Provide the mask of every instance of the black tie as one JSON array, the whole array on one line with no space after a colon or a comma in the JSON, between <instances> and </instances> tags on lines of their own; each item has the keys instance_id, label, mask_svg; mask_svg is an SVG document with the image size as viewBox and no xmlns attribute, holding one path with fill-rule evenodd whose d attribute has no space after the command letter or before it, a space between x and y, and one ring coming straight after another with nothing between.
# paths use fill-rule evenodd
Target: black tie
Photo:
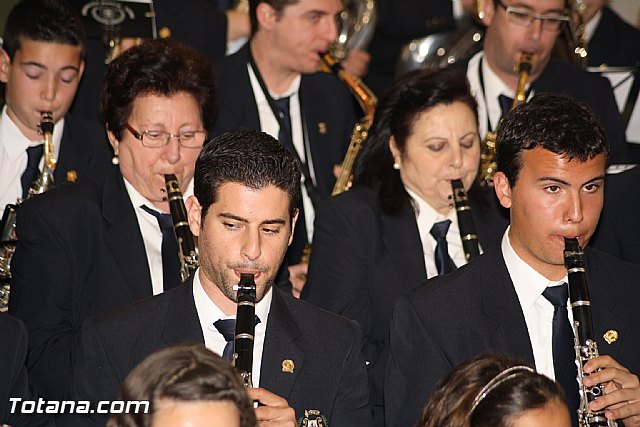
<instances>
[{"instance_id":1,"label":"black tie","mask_svg":"<svg viewBox=\"0 0 640 427\"><path fill-rule=\"evenodd\" d=\"M216 329L221 333L226 341L226 344L223 351L223 358L231 362L233 360L235 337L235 333L236 319L219 319L213 324ZM260 324L260 319L256 314L255 319L255 325Z\"/></svg>"},{"instance_id":2,"label":"black tie","mask_svg":"<svg viewBox=\"0 0 640 427\"><path fill-rule=\"evenodd\" d=\"M162 234L162 244L161 249L163 273L163 287L164 291L176 287L181 283L180 270L180 262L178 254L178 247L171 215L159 212L144 205L141 208L148 213L156 217Z\"/></svg>"},{"instance_id":3,"label":"black tie","mask_svg":"<svg viewBox=\"0 0 640 427\"><path fill-rule=\"evenodd\" d=\"M569 321L567 308L568 292L568 285L564 283L560 286L548 286L542 295L554 306L552 345L555 379L560 383L564 390L567 402L570 409L570 413L575 414L578 408L579 402L579 395L577 379L577 368L575 362L574 333Z\"/></svg>"},{"instance_id":4,"label":"black tie","mask_svg":"<svg viewBox=\"0 0 640 427\"><path fill-rule=\"evenodd\" d=\"M288 252L290 256L287 260L289 264L297 264L301 255L308 242L305 214L303 203L303 197L300 198L299 212L293 239ZM290 97L284 97L274 100L278 110L280 127L278 135L279 142L288 150L293 153L296 152L292 141L290 109L289 110L290 101Z\"/></svg>"},{"instance_id":5,"label":"black tie","mask_svg":"<svg viewBox=\"0 0 640 427\"><path fill-rule=\"evenodd\" d=\"M502 113L501 118L503 118L507 115L511 108L514 99L505 95L501 94L498 98L500 105Z\"/></svg>"},{"instance_id":6,"label":"black tie","mask_svg":"<svg viewBox=\"0 0 640 427\"><path fill-rule=\"evenodd\" d=\"M27 197L29 189L37 178L40 171L39 168L39 163L43 155L44 149L43 143L38 145L29 147L26 151L28 157L26 169L21 176L21 183L23 192L22 197L23 199Z\"/></svg>"},{"instance_id":7,"label":"black tie","mask_svg":"<svg viewBox=\"0 0 640 427\"><path fill-rule=\"evenodd\" d=\"M448 246L446 236L451 223L450 219L434 223L429 233L435 238L437 244L435 250L435 261L438 272L438 275L446 274L454 271L456 267L449 255L448 250Z\"/></svg>"}]
</instances>

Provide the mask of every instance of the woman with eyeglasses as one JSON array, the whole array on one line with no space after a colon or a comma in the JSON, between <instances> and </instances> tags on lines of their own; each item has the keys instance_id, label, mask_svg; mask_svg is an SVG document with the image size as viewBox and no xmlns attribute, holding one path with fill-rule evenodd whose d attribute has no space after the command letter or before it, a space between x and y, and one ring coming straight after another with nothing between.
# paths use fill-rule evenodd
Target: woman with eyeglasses
<instances>
[{"instance_id":1,"label":"woman with eyeglasses","mask_svg":"<svg viewBox=\"0 0 640 427\"><path fill-rule=\"evenodd\" d=\"M195 161L207 137L207 124L215 118L216 108L213 70L211 64L202 54L177 42L166 39L146 42L123 53L109 65L102 88L100 109L114 154L112 170L99 180L56 189L22 204L18 213L18 244L12 264L13 282L9 311L27 324L30 348L27 363L31 381L46 399L63 398L72 362L72 346L84 318L105 313L180 284L178 249L166 197L165 174L175 174L184 197L191 193Z\"/></svg>"}]
</instances>

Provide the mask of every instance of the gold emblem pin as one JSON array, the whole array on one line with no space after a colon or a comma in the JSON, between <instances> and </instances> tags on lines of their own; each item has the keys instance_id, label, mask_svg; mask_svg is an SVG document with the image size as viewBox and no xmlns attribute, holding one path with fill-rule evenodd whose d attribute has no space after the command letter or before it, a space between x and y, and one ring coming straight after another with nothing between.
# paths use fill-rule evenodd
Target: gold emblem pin
<instances>
[{"instance_id":1,"label":"gold emblem pin","mask_svg":"<svg viewBox=\"0 0 640 427\"><path fill-rule=\"evenodd\" d=\"M295 368L294 360L286 359L282 361L282 371L286 373L293 373Z\"/></svg>"},{"instance_id":2,"label":"gold emblem pin","mask_svg":"<svg viewBox=\"0 0 640 427\"><path fill-rule=\"evenodd\" d=\"M618 337L618 332L615 330L608 330L603 336L604 340L609 344L611 344L617 341Z\"/></svg>"},{"instance_id":3,"label":"gold emblem pin","mask_svg":"<svg viewBox=\"0 0 640 427\"><path fill-rule=\"evenodd\" d=\"M160 38L169 38L171 35L171 30L167 27L163 27L159 30L158 34Z\"/></svg>"},{"instance_id":4,"label":"gold emblem pin","mask_svg":"<svg viewBox=\"0 0 640 427\"><path fill-rule=\"evenodd\" d=\"M325 122L318 122L318 130L320 134L326 134L327 130L327 126Z\"/></svg>"},{"instance_id":5,"label":"gold emblem pin","mask_svg":"<svg viewBox=\"0 0 640 427\"><path fill-rule=\"evenodd\" d=\"M67 182L73 183L76 182L77 178L77 172L74 170L68 170L67 173Z\"/></svg>"}]
</instances>

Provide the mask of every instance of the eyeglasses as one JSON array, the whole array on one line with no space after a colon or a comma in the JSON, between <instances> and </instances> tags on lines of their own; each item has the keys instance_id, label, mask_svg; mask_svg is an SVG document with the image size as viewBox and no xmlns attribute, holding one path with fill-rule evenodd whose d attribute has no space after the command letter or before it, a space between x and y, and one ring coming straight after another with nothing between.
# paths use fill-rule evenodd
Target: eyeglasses
<instances>
[{"instance_id":1,"label":"eyeglasses","mask_svg":"<svg viewBox=\"0 0 640 427\"><path fill-rule=\"evenodd\" d=\"M542 29L558 32L564 22L569 22L570 18L565 15L556 14L542 15L533 13L526 9L517 7L507 6L500 0L496 0L498 5L506 10L507 20L511 23L523 27L530 27L535 20L540 20Z\"/></svg>"},{"instance_id":2,"label":"eyeglasses","mask_svg":"<svg viewBox=\"0 0 640 427\"><path fill-rule=\"evenodd\" d=\"M165 131L153 130L145 130L141 132L134 129L130 124L126 123L127 130L137 139L141 141L144 147L153 148L159 148L169 144L171 138L177 138L181 147L188 148L201 148L203 145L207 137L207 131L185 131L175 135Z\"/></svg>"}]
</instances>

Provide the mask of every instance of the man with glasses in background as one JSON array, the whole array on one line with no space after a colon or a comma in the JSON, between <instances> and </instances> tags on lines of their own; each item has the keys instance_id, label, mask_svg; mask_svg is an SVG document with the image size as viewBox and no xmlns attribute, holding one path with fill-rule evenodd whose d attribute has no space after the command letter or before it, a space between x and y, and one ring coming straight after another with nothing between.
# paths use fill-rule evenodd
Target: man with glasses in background
<instances>
[{"instance_id":1,"label":"man with glasses in background","mask_svg":"<svg viewBox=\"0 0 640 427\"><path fill-rule=\"evenodd\" d=\"M483 49L466 61L456 63L455 67L465 67L474 94L478 102L480 135L485 136L488 130L495 132L500 120L509 110L516 90L519 75L516 67L524 53L531 54L531 69L526 88L527 100L536 93L548 92L567 94L589 105L603 123L610 146L610 163L628 163L638 160L640 154L629 150L624 131L625 127L609 83L605 78L591 74L574 65L551 57L555 44L565 42L558 37L569 22L571 12L566 0L484 0L481 11L483 23L487 26Z\"/></svg>"}]
</instances>

